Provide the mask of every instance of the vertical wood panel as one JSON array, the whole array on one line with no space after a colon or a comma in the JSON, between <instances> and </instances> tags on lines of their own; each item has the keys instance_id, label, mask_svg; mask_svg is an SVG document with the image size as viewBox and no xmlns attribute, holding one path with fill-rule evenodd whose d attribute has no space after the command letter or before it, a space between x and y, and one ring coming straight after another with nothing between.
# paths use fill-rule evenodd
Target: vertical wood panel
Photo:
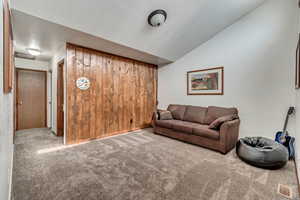
<instances>
[{"instance_id":1,"label":"vertical wood panel","mask_svg":"<svg viewBox=\"0 0 300 200\"><path fill-rule=\"evenodd\" d=\"M115 113L114 117L112 117L112 123L113 131L111 132L118 132L119 130L119 87L121 83L119 83L119 78L120 74L118 66L119 61L118 60L116 57L113 57L112 60L111 68L112 68L112 88L112 113Z\"/></svg>"},{"instance_id":2,"label":"vertical wood panel","mask_svg":"<svg viewBox=\"0 0 300 200\"><path fill-rule=\"evenodd\" d=\"M100 135L103 135L105 128L103 124L104 108L104 96L103 98L104 90L103 71L104 67L103 66L103 60L101 55L97 54L97 65L95 71L95 75L97 87L95 88L96 98L96 111L97 109L96 115L96 119L95 130L96 128L95 137L96 137Z\"/></svg>"},{"instance_id":3,"label":"vertical wood panel","mask_svg":"<svg viewBox=\"0 0 300 200\"><path fill-rule=\"evenodd\" d=\"M136 88L135 86L136 91L135 89L136 94L135 101L135 106L136 120L135 127L136 127L140 126L141 120L141 116L140 101L141 97L140 88L140 67L137 62L134 63L135 70L135 74L136 78L135 83Z\"/></svg>"},{"instance_id":4,"label":"vertical wood panel","mask_svg":"<svg viewBox=\"0 0 300 200\"><path fill-rule=\"evenodd\" d=\"M83 139L83 133L84 127L83 129L84 120L83 111L83 107L84 99L83 99L85 91L81 91L77 88L75 88L75 94L77 97L75 104L76 107L78 111L77 116L73 116L77 118L76 122L77 121L78 123L74 126L77 126L76 131L77 132L76 137L76 142L79 142L82 137ZM83 49L81 48L76 48L76 65L77 77L75 80L80 77L83 76Z\"/></svg>"},{"instance_id":5,"label":"vertical wood panel","mask_svg":"<svg viewBox=\"0 0 300 200\"><path fill-rule=\"evenodd\" d=\"M66 75L67 81L67 124L66 122L67 128L67 132L66 139L67 142L76 141L76 126L75 126L77 123L76 118L77 110L74 104L75 104L76 100L76 87L74 87L76 75L76 67L74 67L75 63L76 63L75 56L75 49L73 46L67 45L67 50L66 69L67 77ZM71 121L70 125L69 127L68 121Z\"/></svg>"},{"instance_id":6,"label":"vertical wood panel","mask_svg":"<svg viewBox=\"0 0 300 200\"><path fill-rule=\"evenodd\" d=\"M108 118L107 128L107 132L104 134L108 136L109 133L113 133L114 131L113 122L114 118L113 113L113 100L112 102L113 94L113 73L112 60L111 56L108 56L106 59L106 67L107 73L105 78L106 78L108 86L107 96L106 107L108 107L108 111L105 116L106 117Z\"/></svg>"},{"instance_id":7,"label":"vertical wood panel","mask_svg":"<svg viewBox=\"0 0 300 200\"><path fill-rule=\"evenodd\" d=\"M92 103L91 92L93 90L93 86L94 82L92 82L91 81L91 86L89 90L81 91L78 90L78 92L80 92L82 96L82 115L83 121L81 122L82 128L82 137L79 139L87 139L92 138L91 132L90 129L91 113L90 108ZM82 67L83 73L83 77L87 77L92 81L92 76L91 78L90 71L91 67L90 65L91 61L91 57L89 51L84 49L83 49L82 55L83 53L83 62Z\"/></svg>"},{"instance_id":8,"label":"vertical wood panel","mask_svg":"<svg viewBox=\"0 0 300 200\"><path fill-rule=\"evenodd\" d=\"M77 143L92 139L104 137L121 133L146 127L150 125L153 111L156 109L157 93L157 67L153 65L144 63L130 59L104 53L70 44L67 47L67 110L67 144ZM89 89L84 91L76 88L76 80L80 77L86 77L90 79L91 84Z\"/></svg>"},{"instance_id":9,"label":"vertical wood panel","mask_svg":"<svg viewBox=\"0 0 300 200\"><path fill-rule=\"evenodd\" d=\"M97 63L97 55L95 54L91 54L91 58L90 75L91 86L90 95L90 119L89 123L90 129L90 136L91 138L95 138L97 137L96 133L97 111L97 93L99 85L99 84L96 77Z\"/></svg>"},{"instance_id":10,"label":"vertical wood panel","mask_svg":"<svg viewBox=\"0 0 300 200\"><path fill-rule=\"evenodd\" d=\"M124 121L125 123L124 108L125 103L124 101L124 97L120 92L119 94L118 100L119 106L119 110L118 115L119 119L118 123L119 125L119 129L120 131L125 129L124 126L125 128ZM119 73L119 79L120 83L119 87L120 91L124 91L125 86L124 79L124 68L122 64L123 64L121 59L119 59L119 65L118 63Z\"/></svg>"}]
</instances>

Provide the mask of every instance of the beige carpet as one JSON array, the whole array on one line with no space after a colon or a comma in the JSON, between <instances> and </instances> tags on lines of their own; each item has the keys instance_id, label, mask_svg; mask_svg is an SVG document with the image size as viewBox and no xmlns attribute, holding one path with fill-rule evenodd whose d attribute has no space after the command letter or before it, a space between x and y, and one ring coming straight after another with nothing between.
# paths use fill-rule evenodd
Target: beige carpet
<instances>
[{"instance_id":1,"label":"beige carpet","mask_svg":"<svg viewBox=\"0 0 300 200\"><path fill-rule=\"evenodd\" d=\"M294 192L294 199L298 199L297 184L294 163L290 162L282 169L273 171L260 169L247 165L238 159L233 151L225 155L199 147L161 136L152 134L151 129L135 132L128 134L94 141L89 143L73 146L62 146L62 138L57 138L44 128L17 132L15 150L13 180L13 194L14 200L148 200L278 200L285 199L277 194L277 185L281 183L291 186Z\"/></svg>"}]
</instances>

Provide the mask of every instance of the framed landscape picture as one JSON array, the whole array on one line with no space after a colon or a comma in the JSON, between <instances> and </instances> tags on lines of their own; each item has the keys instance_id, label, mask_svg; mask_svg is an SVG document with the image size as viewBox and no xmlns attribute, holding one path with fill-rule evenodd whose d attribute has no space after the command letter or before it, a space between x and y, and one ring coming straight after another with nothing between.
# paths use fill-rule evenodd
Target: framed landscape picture
<instances>
[{"instance_id":1,"label":"framed landscape picture","mask_svg":"<svg viewBox=\"0 0 300 200\"><path fill-rule=\"evenodd\" d=\"M223 95L224 89L224 68L222 67L218 67L214 68L206 69L191 71L187 72L187 94L190 95Z\"/></svg>"}]
</instances>

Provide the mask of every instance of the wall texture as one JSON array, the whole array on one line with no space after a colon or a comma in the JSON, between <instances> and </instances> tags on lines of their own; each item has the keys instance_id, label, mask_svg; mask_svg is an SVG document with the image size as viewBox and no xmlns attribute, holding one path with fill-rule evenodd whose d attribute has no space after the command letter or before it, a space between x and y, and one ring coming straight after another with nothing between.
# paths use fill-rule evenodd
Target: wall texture
<instances>
[{"instance_id":1,"label":"wall texture","mask_svg":"<svg viewBox=\"0 0 300 200\"><path fill-rule=\"evenodd\" d=\"M49 69L49 62L45 61L33 60L19 58L15 58L15 67L18 68L30 69L35 70L48 71Z\"/></svg>"},{"instance_id":2,"label":"wall texture","mask_svg":"<svg viewBox=\"0 0 300 200\"><path fill-rule=\"evenodd\" d=\"M276 131L281 130L288 107L295 104L294 73L294 66L297 32L296 28L298 8L296 0L270 0L252 12L218 34L210 40L192 51L174 63L159 68L158 89L158 99L160 108L164 108L171 103L186 104L206 106L212 105L219 106L234 106L238 108L240 112L241 123L240 136L252 136L259 135L273 138ZM187 71L201 69L216 66L224 66L224 96L186 96L186 75ZM295 135L295 119L292 118L288 128L291 133Z\"/></svg>"},{"instance_id":3,"label":"wall texture","mask_svg":"<svg viewBox=\"0 0 300 200\"><path fill-rule=\"evenodd\" d=\"M10 199L11 177L12 169L13 147L13 97L12 93L8 94L3 94L3 40L1 39L0 42L0 112L0 169L0 200L6 200ZM3 13L2 11L3 7L2 3L0 3L0 27L3 27ZM0 39L3 38L3 29L0 29Z\"/></svg>"},{"instance_id":4,"label":"wall texture","mask_svg":"<svg viewBox=\"0 0 300 200\"><path fill-rule=\"evenodd\" d=\"M76 143L92 139L104 137L147 127L150 125L153 113L156 107L157 75L157 66L144 63L130 59L104 53L68 44L67 49L66 77L67 77L67 111L67 143ZM87 90L81 90L76 87L76 80L80 77L87 77L90 81L90 88Z\"/></svg>"},{"instance_id":5,"label":"wall texture","mask_svg":"<svg viewBox=\"0 0 300 200\"><path fill-rule=\"evenodd\" d=\"M47 127L51 127L51 111L52 113L51 104L51 81L51 74L49 71L50 63L47 61L30 60L26 59L19 58L15 58L15 67L18 68L29 69L34 70L47 71L47 105Z\"/></svg>"}]
</instances>

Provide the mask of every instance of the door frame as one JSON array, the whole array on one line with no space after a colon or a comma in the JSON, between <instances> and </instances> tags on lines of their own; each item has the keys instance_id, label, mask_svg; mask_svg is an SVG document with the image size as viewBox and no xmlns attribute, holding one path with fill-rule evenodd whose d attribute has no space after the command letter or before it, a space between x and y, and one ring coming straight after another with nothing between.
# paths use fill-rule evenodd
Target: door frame
<instances>
[{"instance_id":1,"label":"door frame","mask_svg":"<svg viewBox=\"0 0 300 200\"><path fill-rule=\"evenodd\" d=\"M65 136L65 108L64 110L65 104L65 88L64 71L65 65L64 67L65 61L65 59L61 59L57 64L57 69L56 92L56 131L57 136ZM59 112L58 97L59 99L58 92L59 92L58 87L58 81L61 80L62 80L61 91L62 89L63 99L63 120L62 124L63 128L63 132L62 135L58 135L58 124L60 123L59 120L58 114ZM62 66L62 73L60 74L59 68L61 64ZM58 77L61 76L60 78Z\"/></svg>"},{"instance_id":2,"label":"door frame","mask_svg":"<svg viewBox=\"0 0 300 200\"><path fill-rule=\"evenodd\" d=\"M48 83L47 80L47 71L31 69L23 68L16 68L16 89L15 93L16 99L15 106L16 126L16 130L19 130L18 116L19 108L18 110L19 94L19 78L19 74L18 72L22 70L27 71L40 72L44 73L45 79L45 101L44 99L45 105L45 123L44 125L46 129L47 127L47 120L48 122L47 115L48 117L47 108L47 101L48 97L47 88Z\"/></svg>"}]
</instances>

